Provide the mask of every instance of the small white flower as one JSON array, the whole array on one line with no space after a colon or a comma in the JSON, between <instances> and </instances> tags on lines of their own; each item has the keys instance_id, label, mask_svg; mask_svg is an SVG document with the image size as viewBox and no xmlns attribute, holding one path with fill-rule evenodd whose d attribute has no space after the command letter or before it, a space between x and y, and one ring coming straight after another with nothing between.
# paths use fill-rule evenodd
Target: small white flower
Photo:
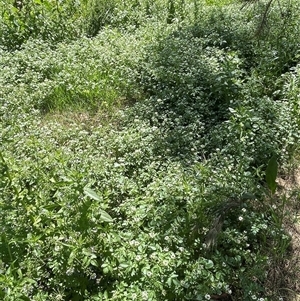
<instances>
[{"instance_id":1,"label":"small white flower","mask_svg":"<svg viewBox=\"0 0 300 301\"><path fill-rule=\"evenodd\" d=\"M132 246L137 246L140 244L135 240L133 240L128 243Z\"/></svg>"},{"instance_id":2,"label":"small white flower","mask_svg":"<svg viewBox=\"0 0 300 301\"><path fill-rule=\"evenodd\" d=\"M143 301L144 300L148 300L148 295L147 291L143 291L142 294Z\"/></svg>"},{"instance_id":3,"label":"small white flower","mask_svg":"<svg viewBox=\"0 0 300 301\"><path fill-rule=\"evenodd\" d=\"M243 221L243 217L241 216L239 216L238 220L241 221Z\"/></svg>"},{"instance_id":4,"label":"small white flower","mask_svg":"<svg viewBox=\"0 0 300 301\"><path fill-rule=\"evenodd\" d=\"M242 208L242 212L246 213L245 212L247 211L246 208Z\"/></svg>"},{"instance_id":5,"label":"small white flower","mask_svg":"<svg viewBox=\"0 0 300 301\"><path fill-rule=\"evenodd\" d=\"M57 294L55 297L55 300L59 301L63 300L63 296L61 294Z\"/></svg>"},{"instance_id":6,"label":"small white flower","mask_svg":"<svg viewBox=\"0 0 300 301\"><path fill-rule=\"evenodd\" d=\"M209 294L206 294L205 297L205 299L210 300L211 298Z\"/></svg>"},{"instance_id":7,"label":"small white flower","mask_svg":"<svg viewBox=\"0 0 300 301\"><path fill-rule=\"evenodd\" d=\"M68 276L72 275L74 273L74 269L72 268L71 268L67 270L66 273Z\"/></svg>"}]
</instances>

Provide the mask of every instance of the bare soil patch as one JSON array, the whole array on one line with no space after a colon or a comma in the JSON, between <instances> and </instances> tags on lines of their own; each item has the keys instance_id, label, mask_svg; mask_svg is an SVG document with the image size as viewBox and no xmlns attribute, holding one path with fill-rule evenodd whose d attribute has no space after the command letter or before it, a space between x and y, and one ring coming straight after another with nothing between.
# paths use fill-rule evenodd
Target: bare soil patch
<instances>
[{"instance_id":1,"label":"bare soil patch","mask_svg":"<svg viewBox=\"0 0 300 301\"><path fill-rule=\"evenodd\" d=\"M287 174L281 175L277 178L278 190L277 196L279 200L285 198L286 202L286 205L284 209L285 217L283 222L283 226L291 239L291 244L287 254L284 255L283 258L278 258L272 265L269 272L269 280L267 284L269 290L275 292L283 298L283 300L294 301L300 301L300 168L298 167Z\"/></svg>"}]
</instances>

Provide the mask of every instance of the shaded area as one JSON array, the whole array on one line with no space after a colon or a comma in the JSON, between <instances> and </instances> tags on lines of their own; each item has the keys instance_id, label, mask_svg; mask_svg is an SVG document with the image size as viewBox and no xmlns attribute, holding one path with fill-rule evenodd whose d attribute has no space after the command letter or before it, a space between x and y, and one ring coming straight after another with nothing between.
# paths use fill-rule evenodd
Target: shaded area
<instances>
[{"instance_id":1,"label":"shaded area","mask_svg":"<svg viewBox=\"0 0 300 301\"><path fill-rule=\"evenodd\" d=\"M241 13L236 7L227 10L217 9L208 10L201 20L197 21L191 26L183 26L158 42L153 46L149 46L145 60L140 67L138 81L143 92L150 97L143 103L137 105L136 113L150 124L162 130L157 149L164 149L165 153L184 161L202 160L208 158L218 149L225 150L225 154L237 156L248 153L251 169L264 165L273 154L279 154L282 144L281 138L285 135L280 128L285 96L282 92L286 83L282 79L282 74L294 67L298 56L298 41L297 36L299 29L294 23L295 16L288 21L278 21L281 11L277 8L268 18L277 22L266 35L258 38L255 34L258 20L254 18L255 11L246 10ZM289 26L285 23L290 23L286 44L281 43L282 33L280 26ZM245 144L254 145L255 153L250 153ZM241 147L231 142L240 140Z\"/></svg>"}]
</instances>

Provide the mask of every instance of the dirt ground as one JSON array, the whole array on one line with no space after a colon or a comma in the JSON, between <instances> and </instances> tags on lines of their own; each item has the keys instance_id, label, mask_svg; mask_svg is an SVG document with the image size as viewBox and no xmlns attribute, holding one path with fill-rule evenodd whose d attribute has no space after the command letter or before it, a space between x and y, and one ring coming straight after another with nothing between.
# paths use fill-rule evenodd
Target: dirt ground
<instances>
[{"instance_id":1,"label":"dirt ground","mask_svg":"<svg viewBox=\"0 0 300 301\"><path fill-rule=\"evenodd\" d=\"M278 261L276 266L273 267L270 273L271 278L270 281L271 285L278 294L282 296L283 300L292 301L300 301L300 168L294 168L288 175L282 176L277 178L278 189L278 193L277 197L280 199L285 198L286 200L284 224L284 227L291 238L291 246L286 257Z\"/></svg>"}]
</instances>

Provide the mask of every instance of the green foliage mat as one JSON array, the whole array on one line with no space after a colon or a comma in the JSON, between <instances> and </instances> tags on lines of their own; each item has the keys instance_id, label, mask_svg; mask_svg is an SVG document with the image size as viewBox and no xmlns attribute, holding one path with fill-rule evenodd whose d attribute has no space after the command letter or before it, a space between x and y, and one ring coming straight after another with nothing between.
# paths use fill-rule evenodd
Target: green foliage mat
<instances>
[{"instance_id":1,"label":"green foliage mat","mask_svg":"<svg viewBox=\"0 0 300 301\"><path fill-rule=\"evenodd\" d=\"M28 17L12 10L13 19L5 12L1 17L6 26L1 29L0 68L0 218L1 228L0 253L0 298L7 301L26 300L151 300L156 301L209 300L221 295L237 300L276 300L281 297L281 290L271 292L265 286L269 268L285 257L291 240L282 227L287 199L276 195L277 168L288 164L299 144L299 86L299 3L275 7L268 17L268 23L259 39L255 34L264 11L263 3L245 11L237 4L222 6L198 6L194 1L129 1L127 7L122 1L104 2L93 15L89 9L99 4L92 2L77 4L83 12L66 9L72 2L62 2L60 8L71 31L53 32L53 36L42 35L40 31L26 31L26 22L43 15L45 32L52 32L58 10L52 15L35 1ZM14 28L13 18L22 17L23 26ZM14 40L7 30L12 30L20 39ZM282 18L282 12L290 12L289 19ZM108 10L111 18L103 18Z\"/></svg>"}]
</instances>

